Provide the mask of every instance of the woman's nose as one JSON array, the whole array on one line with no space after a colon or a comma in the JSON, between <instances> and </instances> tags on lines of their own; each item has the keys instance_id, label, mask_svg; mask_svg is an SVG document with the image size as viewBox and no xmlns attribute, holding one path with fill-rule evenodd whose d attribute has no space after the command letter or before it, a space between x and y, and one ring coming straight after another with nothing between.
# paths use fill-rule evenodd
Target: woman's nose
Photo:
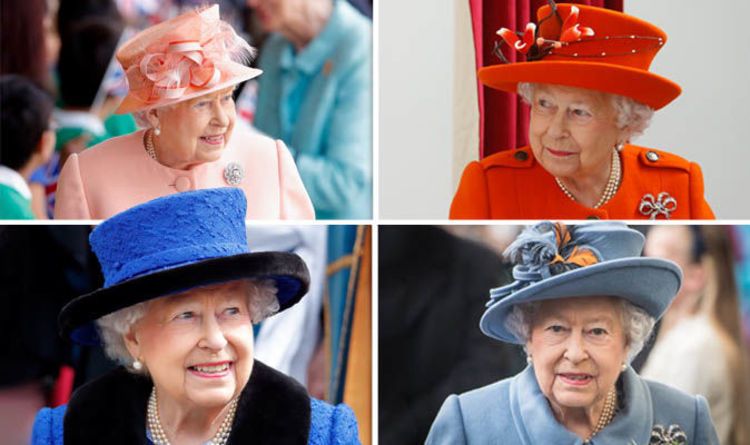
<instances>
[{"instance_id":1,"label":"woman's nose","mask_svg":"<svg viewBox=\"0 0 750 445\"><path fill-rule=\"evenodd\" d=\"M230 110L225 109L223 105L220 101L215 101L213 104L213 122L215 126L224 127L228 126L230 121L230 115L229 117Z\"/></svg>"},{"instance_id":2,"label":"woman's nose","mask_svg":"<svg viewBox=\"0 0 750 445\"><path fill-rule=\"evenodd\" d=\"M566 348L565 354L565 358L574 363L578 363L585 360L589 357L581 334L573 334L568 338Z\"/></svg>"},{"instance_id":3,"label":"woman's nose","mask_svg":"<svg viewBox=\"0 0 750 445\"><path fill-rule=\"evenodd\" d=\"M202 325L202 336L198 346L214 350L221 350L226 346L227 342L222 329L218 322L212 317L208 317Z\"/></svg>"},{"instance_id":4,"label":"woman's nose","mask_svg":"<svg viewBox=\"0 0 750 445\"><path fill-rule=\"evenodd\" d=\"M567 121L566 116L564 111L558 111L551 120L547 129L547 133L550 137L557 138L564 137L567 133Z\"/></svg>"}]
</instances>

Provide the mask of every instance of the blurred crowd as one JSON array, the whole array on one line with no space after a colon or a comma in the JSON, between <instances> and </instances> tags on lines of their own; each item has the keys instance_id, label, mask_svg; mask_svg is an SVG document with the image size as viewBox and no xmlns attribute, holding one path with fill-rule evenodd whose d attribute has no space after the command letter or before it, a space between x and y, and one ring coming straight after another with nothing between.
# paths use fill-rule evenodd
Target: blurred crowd
<instances>
[{"instance_id":1,"label":"blurred crowd","mask_svg":"<svg viewBox=\"0 0 750 445\"><path fill-rule=\"evenodd\" d=\"M111 138L132 133L139 127L131 114L112 114L128 91L124 73L114 53L128 39L144 29L206 4L197 0L9 0L2 3L0 34L0 108L2 112L0 156L0 219L44 219L53 218L58 176L68 157ZM259 65L267 74L242 85L235 93L238 121L285 143L291 151L318 218L369 218L371 206L371 0L246 0L219 0L222 19L260 51L252 65ZM332 63L347 57L358 69L347 68L347 75L336 80L343 85L325 86L332 91L332 104L311 108L306 103L321 103L318 76L329 76ZM342 50L336 39L345 31L331 31L335 28L356 29L363 37L353 39L349 49ZM305 73L295 71L296 66L320 57L320 67ZM344 26L340 16L349 18Z\"/></svg>"}]
</instances>

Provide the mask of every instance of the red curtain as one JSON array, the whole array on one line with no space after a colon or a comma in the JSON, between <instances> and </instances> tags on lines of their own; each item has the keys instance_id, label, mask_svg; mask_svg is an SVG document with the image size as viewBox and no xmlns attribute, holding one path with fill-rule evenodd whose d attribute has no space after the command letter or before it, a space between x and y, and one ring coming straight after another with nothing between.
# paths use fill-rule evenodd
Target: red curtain
<instances>
[{"instance_id":1,"label":"red curtain","mask_svg":"<svg viewBox=\"0 0 750 445\"><path fill-rule=\"evenodd\" d=\"M478 82L478 96L480 115L480 142L479 153L480 159L499 151L527 145L528 125L528 108L517 95L488 88ZM513 30L523 30L530 21L536 22L536 10L547 3L547 0L469 0L474 38L477 69L501 62L492 52L495 42L499 37L495 34L499 28L503 27ZM623 11L623 0L573 0L565 3L578 3ZM515 54L511 54L510 61L514 61Z\"/></svg>"}]
</instances>

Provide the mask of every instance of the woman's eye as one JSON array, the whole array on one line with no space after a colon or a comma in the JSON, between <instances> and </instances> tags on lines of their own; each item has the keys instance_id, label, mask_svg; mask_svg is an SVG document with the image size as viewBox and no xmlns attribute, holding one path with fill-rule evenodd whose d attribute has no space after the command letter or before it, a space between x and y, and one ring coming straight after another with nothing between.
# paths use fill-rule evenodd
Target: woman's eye
<instances>
[{"instance_id":1,"label":"woman's eye","mask_svg":"<svg viewBox=\"0 0 750 445\"><path fill-rule=\"evenodd\" d=\"M224 313L228 315L235 315L240 314L241 310L237 307L231 307L224 310Z\"/></svg>"},{"instance_id":2,"label":"woman's eye","mask_svg":"<svg viewBox=\"0 0 750 445\"><path fill-rule=\"evenodd\" d=\"M544 99L540 99L538 103L539 103L540 106L544 108L548 108L552 106L551 102L548 101Z\"/></svg>"},{"instance_id":3,"label":"woman's eye","mask_svg":"<svg viewBox=\"0 0 750 445\"><path fill-rule=\"evenodd\" d=\"M572 109L572 114L577 117L582 118L586 118L591 116L591 115L588 111L581 109L574 109L573 111Z\"/></svg>"},{"instance_id":4,"label":"woman's eye","mask_svg":"<svg viewBox=\"0 0 750 445\"><path fill-rule=\"evenodd\" d=\"M595 328L590 330L591 333L596 336L599 336L607 334L607 332L605 329L601 328Z\"/></svg>"},{"instance_id":5,"label":"woman's eye","mask_svg":"<svg viewBox=\"0 0 750 445\"><path fill-rule=\"evenodd\" d=\"M232 100L233 96L232 94L227 94L227 95L223 97L224 102L225 101L229 101Z\"/></svg>"},{"instance_id":6,"label":"woman's eye","mask_svg":"<svg viewBox=\"0 0 750 445\"><path fill-rule=\"evenodd\" d=\"M179 314L174 318L179 319L189 319L194 317L194 313L190 311L186 311Z\"/></svg>"},{"instance_id":7,"label":"woman's eye","mask_svg":"<svg viewBox=\"0 0 750 445\"><path fill-rule=\"evenodd\" d=\"M564 331L564 327L559 325L552 325L547 328L547 330L552 332L555 333L559 333Z\"/></svg>"}]
</instances>

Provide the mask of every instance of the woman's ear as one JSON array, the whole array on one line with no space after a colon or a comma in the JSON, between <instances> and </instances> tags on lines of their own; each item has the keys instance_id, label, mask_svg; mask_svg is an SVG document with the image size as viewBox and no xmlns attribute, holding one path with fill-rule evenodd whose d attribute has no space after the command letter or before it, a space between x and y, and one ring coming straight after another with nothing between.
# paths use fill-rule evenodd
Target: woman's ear
<instances>
[{"instance_id":1,"label":"woman's ear","mask_svg":"<svg viewBox=\"0 0 750 445\"><path fill-rule=\"evenodd\" d=\"M160 123L160 118L159 114L158 109L151 109L146 112L146 118L149 122L151 126L151 128L158 128Z\"/></svg>"},{"instance_id":2,"label":"woman's ear","mask_svg":"<svg viewBox=\"0 0 750 445\"><path fill-rule=\"evenodd\" d=\"M132 325L129 332L123 335L123 339L126 347L132 357L136 360L138 360L140 356L141 345L135 328Z\"/></svg>"},{"instance_id":3,"label":"woman's ear","mask_svg":"<svg viewBox=\"0 0 750 445\"><path fill-rule=\"evenodd\" d=\"M629 336L626 336L625 340L624 351L624 363L627 363L630 352L631 346L631 340Z\"/></svg>"},{"instance_id":4,"label":"woman's ear","mask_svg":"<svg viewBox=\"0 0 750 445\"><path fill-rule=\"evenodd\" d=\"M630 143L630 137L632 133L630 126L625 126L619 130L615 146L621 146L621 145Z\"/></svg>"}]
</instances>

